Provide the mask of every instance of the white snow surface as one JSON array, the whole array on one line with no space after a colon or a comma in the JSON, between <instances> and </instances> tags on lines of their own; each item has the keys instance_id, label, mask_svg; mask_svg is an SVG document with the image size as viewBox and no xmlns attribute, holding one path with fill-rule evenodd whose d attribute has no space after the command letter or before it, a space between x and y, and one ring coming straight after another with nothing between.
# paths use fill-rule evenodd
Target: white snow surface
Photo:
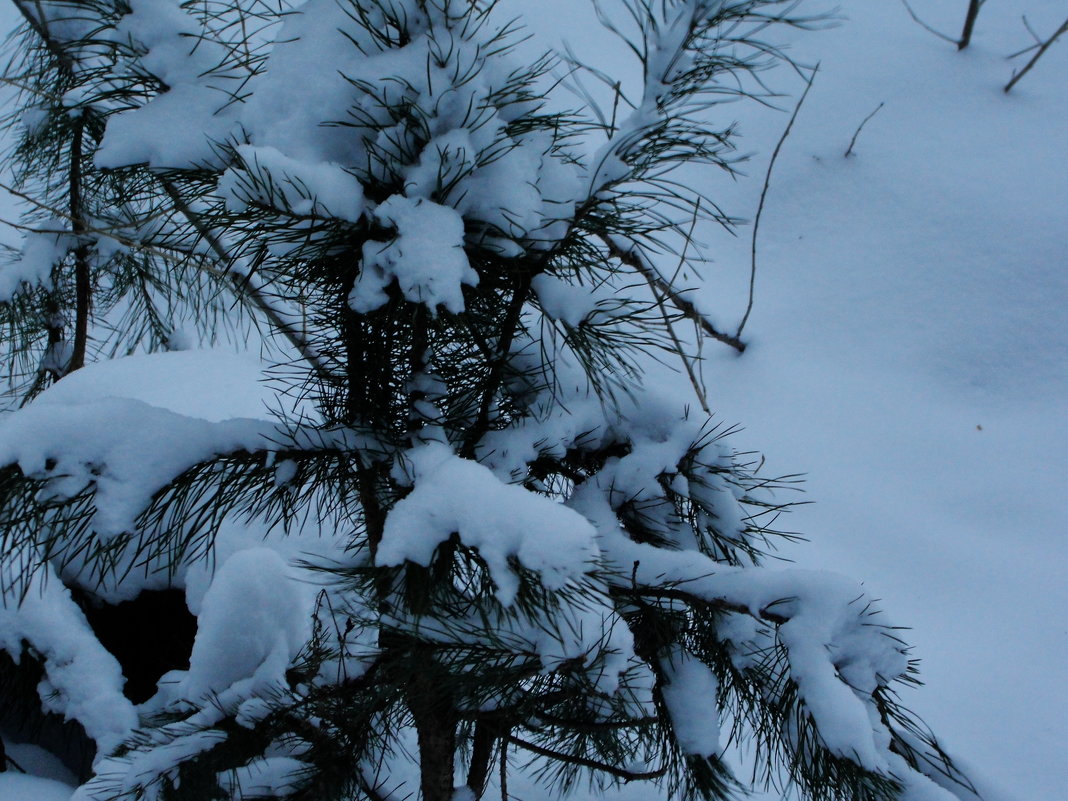
<instances>
[{"instance_id":1,"label":"white snow surface","mask_svg":"<svg viewBox=\"0 0 1068 801\"><path fill-rule=\"evenodd\" d=\"M279 408L277 396L264 372L264 361L250 354L237 354L220 350L186 350L135 355L93 363L89 368L75 371L49 387L34 401L35 405L72 405L111 398L123 398L137 401L184 416L214 423L236 418L271 420L273 411ZM295 414L311 410L300 408Z\"/></svg>"},{"instance_id":2,"label":"white snow surface","mask_svg":"<svg viewBox=\"0 0 1068 801\"><path fill-rule=\"evenodd\" d=\"M73 788L65 784L51 779L8 771L0 775L0 801L70 801L73 792Z\"/></svg>"}]
</instances>

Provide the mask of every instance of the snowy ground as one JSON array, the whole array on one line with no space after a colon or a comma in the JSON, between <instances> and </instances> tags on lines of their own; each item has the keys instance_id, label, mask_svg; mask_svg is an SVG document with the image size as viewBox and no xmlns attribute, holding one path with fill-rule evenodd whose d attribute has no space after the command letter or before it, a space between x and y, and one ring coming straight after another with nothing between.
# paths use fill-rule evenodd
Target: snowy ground
<instances>
[{"instance_id":1,"label":"snowy ground","mask_svg":"<svg viewBox=\"0 0 1068 801\"><path fill-rule=\"evenodd\" d=\"M791 37L794 56L822 67L775 169L761 228L755 311L745 331L752 345L742 358L725 349L705 351L712 406L724 421L745 426L735 443L767 454L769 473L806 472L808 501L787 523L812 538L786 554L801 564L842 572L864 580L897 622L909 625L928 687L907 697L954 752L1019 801L1060 798L1068 776L1062 757L1068 738L1068 694L1062 687L1068 648L1065 513L1056 500L1068 472L1068 329L1064 315L1068 288L1068 39L1055 46L1009 96L1000 91L1014 69L1004 56L1030 43L1020 13L1040 32L1052 31L1065 15L1064 0L999 0L982 8L972 48L962 54L918 27L895 0L848 3L840 27ZM741 120L748 178L734 184L721 179L708 189L734 215L752 217L768 159L788 115L735 105L722 111ZM748 229L736 240L709 230L703 237L714 260L701 302L726 329L742 315L748 278ZM584 33L591 14L572 0L538 2L531 23L538 33L593 50L606 40ZM930 0L917 6L931 24L954 35L963 19L965 0ZM0 800L28 798L20 777L0 774ZM842 156L858 123L880 103L886 104L864 129L851 159ZM535 8L534 0L506 0L505 7L518 13ZM802 87L782 74L776 85L795 93ZM610 67L617 54L583 52ZM64 797L42 786L33 798ZM0 23L8 27L13 13L5 5Z\"/></svg>"}]
</instances>

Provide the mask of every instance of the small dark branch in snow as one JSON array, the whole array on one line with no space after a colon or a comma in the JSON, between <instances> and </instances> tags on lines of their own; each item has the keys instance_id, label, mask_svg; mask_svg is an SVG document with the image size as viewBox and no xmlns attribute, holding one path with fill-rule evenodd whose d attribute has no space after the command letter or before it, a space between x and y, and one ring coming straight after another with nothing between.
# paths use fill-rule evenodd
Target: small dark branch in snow
<instances>
[{"instance_id":1,"label":"small dark branch in snow","mask_svg":"<svg viewBox=\"0 0 1068 801\"><path fill-rule=\"evenodd\" d=\"M1068 30L1068 19L1066 19L1053 34L1046 40L1039 45L1036 53L1023 69L1014 75L1013 77L1004 88L1003 92L1008 93L1019 80L1030 71L1040 58L1057 39Z\"/></svg>"},{"instance_id":2,"label":"small dark branch in snow","mask_svg":"<svg viewBox=\"0 0 1068 801\"><path fill-rule=\"evenodd\" d=\"M844 155L847 158L853 155L854 146L861 132L867 123L885 106L885 102L881 102L870 114L865 117L856 130Z\"/></svg>"},{"instance_id":3,"label":"small dark branch in snow","mask_svg":"<svg viewBox=\"0 0 1068 801\"><path fill-rule=\"evenodd\" d=\"M752 311L754 300L757 253L758 232L768 191L770 186L771 175L779 154L790 133L801 108L812 86L819 68L818 62L806 79L806 85L776 145L770 158L752 227L751 244L751 265L747 304L745 312L735 334L736 340L740 337Z\"/></svg>"},{"instance_id":4,"label":"small dark branch in snow","mask_svg":"<svg viewBox=\"0 0 1068 801\"><path fill-rule=\"evenodd\" d=\"M1032 27L1026 15L1021 15L1021 21L1028 33L1032 36L1034 43L1005 57L1009 60L1015 59L1020 56L1033 51L1043 44L1043 40Z\"/></svg>"},{"instance_id":5,"label":"small dark branch in snow","mask_svg":"<svg viewBox=\"0 0 1068 801\"><path fill-rule=\"evenodd\" d=\"M541 756L601 771L627 782L631 781L655 779L664 775L666 771L666 766L651 772L634 772L625 770L609 764L578 756L550 750L513 736L509 735L506 741L526 750Z\"/></svg>"},{"instance_id":6,"label":"small dark branch in snow","mask_svg":"<svg viewBox=\"0 0 1068 801\"><path fill-rule=\"evenodd\" d=\"M979 9L986 0L970 0L962 33L957 45L958 50L963 50L969 45Z\"/></svg>"},{"instance_id":7,"label":"small dark branch in snow","mask_svg":"<svg viewBox=\"0 0 1068 801\"><path fill-rule=\"evenodd\" d=\"M939 31L922 20L915 12L906 0L901 0L912 19L923 28L934 35L943 40L960 46L959 41L950 36Z\"/></svg>"},{"instance_id":8,"label":"small dark branch in snow","mask_svg":"<svg viewBox=\"0 0 1068 801\"><path fill-rule=\"evenodd\" d=\"M721 332L685 298L660 276L654 267L650 264L635 250L623 248L608 235L602 235L601 238L611 255L637 272L669 301L683 315L694 322L709 336L732 347L740 353L745 352L746 346L738 337Z\"/></svg>"},{"instance_id":9,"label":"small dark branch in snow","mask_svg":"<svg viewBox=\"0 0 1068 801\"><path fill-rule=\"evenodd\" d=\"M501 801L508 801L507 766L507 751L509 738L506 734L500 745L500 774L499 781L501 792Z\"/></svg>"}]
</instances>

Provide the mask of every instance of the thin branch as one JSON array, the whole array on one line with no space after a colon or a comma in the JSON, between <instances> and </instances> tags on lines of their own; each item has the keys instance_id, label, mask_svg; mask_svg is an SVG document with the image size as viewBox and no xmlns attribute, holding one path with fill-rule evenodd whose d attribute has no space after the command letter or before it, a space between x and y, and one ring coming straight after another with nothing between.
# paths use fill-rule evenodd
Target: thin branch
<instances>
[{"instance_id":1,"label":"thin branch","mask_svg":"<svg viewBox=\"0 0 1068 801\"><path fill-rule=\"evenodd\" d=\"M845 158L852 156L854 147L861 132L865 126L884 106L886 102L880 102L878 106L868 115L864 119L857 128L844 155Z\"/></svg>"},{"instance_id":2,"label":"thin branch","mask_svg":"<svg viewBox=\"0 0 1068 801\"><path fill-rule=\"evenodd\" d=\"M497 352L486 381L486 386L475 423L467 431L461 453L465 458L473 458L475 449L483 435L487 432L490 422L489 416L498 390L503 380L513 341L519 327L520 318L532 285L533 274L526 273L520 280L511 299L502 328L502 335L497 345Z\"/></svg>"},{"instance_id":3,"label":"thin branch","mask_svg":"<svg viewBox=\"0 0 1068 801\"><path fill-rule=\"evenodd\" d=\"M673 346L683 365L697 396L702 409L707 415L711 414L704 388L693 368L689 357L686 353L676 333L670 316L665 308L663 295L658 291L656 284L645 277L660 311ZM700 212L700 201L694 207L693 214L676 271L675 276L683 269ZM672 283L676 280L673 276Z\"/></svg>"},{"instance_id":4,"label":"thin branch","mask_svg":"<svg viewBox=\"0 0 1068 801\"><path fill-rule=\"evenodd\" d=\"M607 247L610 255L633 269L667 298L678 311L693 321L709 336L732 347L740 353L745 352L746 346L738 337L720 332L690 301L685 298L660 276L659 272L637 250L624 248L609 235L604 234L599 237Z\"/></svg>"},{"instance_id":5,"label":"thin branch","mask_svg":"<svg viewBox=\"0 0 1068 801\"><path fill-rule=\"evenodd\" d=\"M673 346L683 365L689 379L694 389L702 409L706 414L710 415L711 411L707 401L706 394L691 364L689 357L686 353L675 331L670 317L664 305L664 299L654 282L650 281L646 275L649 285L660 311Z\"/></svg>"},{"instance_id":6,"label":"thin branch","mask_svg":"<svg viewBox=\"0 0 1068 801\"><path fill-rule=\"evenodd\" d=\"M767 169L752 228L751 243L751 265L747 304L745 312L735 334L735 338L739 338L750 316L754 302L758 233L767 194L769 190L772 172L780 152L790 133L801 108L813 84L819 68L818 62L806 79L806 85L794 109L788 122L773 151Z\"/></svg>"},{"instance_id":7,"label":"thin branch","mask_svg":"<svg viewBox=\"0 0 1068 801\"><path fill-rule=\"evenodd\" d=\"M907 0L900 0L913 20L922 27L929 32L941 39L948 42L959 46L959 40L956 39L939 31L928 24L917 15Z\"/></svg>"},{"instance_id":8,"label":"thin branch","mask_svg":"<svg viewBox=\"0 0 1068 801\"><path fill-rule=\"evenodd\" d=\"M506 738L506 742L514 744L523 749L547 758L578 765L607 773L626 782L640 780L646 780L658 778L664 775L666 771L666 767L651 772L634 772L625 770L610 764L575 755L567 754L550 750L511 735Z\"/></svg>"},{"instance_id":9,"label":"thin branch","mask_svg":"<svg viewBox=\"0 0 1068 801\"><path fill-rule=\"evenodd\" d=\"M1034 43L1011 54L1006 57L1007 60L1012 60L1020 56L1033 51L1042 45L1043 40L1032 27L1026 15L1021 15L1021 22L1034 41Z\"/></svg>"},{"instance_id":10,"label":"thin branch","mask_svg":"<svg viewBox=\"0 0 1068 801\"><path fill-rule=\"evenodd\" d=\"M1019 80L1030 71L1039 59L1054 42L1063 34L1068 30L1068 19L1066 19L1059 28L1044 42L1039 47L1036 53L1023 69L1012 78L1004 88L1003 92L1008 93Z\"/></svg>"}]
</instances>

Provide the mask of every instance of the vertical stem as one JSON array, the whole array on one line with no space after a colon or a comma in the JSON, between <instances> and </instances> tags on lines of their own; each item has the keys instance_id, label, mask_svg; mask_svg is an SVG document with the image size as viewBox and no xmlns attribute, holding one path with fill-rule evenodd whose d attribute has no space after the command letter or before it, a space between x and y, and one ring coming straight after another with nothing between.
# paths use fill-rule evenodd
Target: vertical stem
<instances>
[{"instance_id":1,"label":"vertical stem","mask_svg":"<svg viewBox=\"0 0 1068 801\"><path fill-rule=\"evenodd\" d=\"M89 259L89 245L81 240L87 229L83 214L81 180L82 143L84 128L84 117L80 115L75 123L71 146L69 188L70 202L70 213L73 232L78 243L74 251L75 267L75 290L76 294L75 309L74 341L67 372L71 372L84 366L87 346L89 319L91 303L91 281Z\"/></svg>"},{"instance_id":2,"label":"vertical stem","mask_svg":"<svg viewBox=\"0 0 1068 801\"><path fill-rule=\"evenodd\" d=\"M523 308L532 287L533 273L524 273L519 279L505 315L496 349L498 354L491 365L478 415L474 424L468 429L460 454L463 458L473 458L479 441L487 433L490 423L490 414L497 392L503 381L512 345L520 323Z\"/></svg>"},{"instance_id":3,"label":"vertical stem","mask_svg":"<svg viewBox=\"0 0 1068 801\"><path fill-rule=\"evenodd\" d=\"M968 47L971 39L972 33L979 9L982 4L983 0L970 0L962 33L957 45L958 50L962 50Z\"/></svg>"},{"instance_id":4,"label":"vertical stem","mask_svg":"<svg viewBox=\"0 0 1068 801\"><path fill-rule=\"evenodd\" d=\"M413 657L417 668L410 681L407 694L409 707L413 715L418 739L422 801L451 801L454 791L454 764L457 741L457 716L441 670L436 670L432 649L424 645L415 645Z\"/></svg>"},{"instance_id":5,"label":"vertical stem","mask_svg":"<svg viewBox=\"0 0 1068 801\"><path fill-rule=\"evenodd\" d=\"M472 744L471 761L466 783L477 799L482 797L486 788L493 751L499 735L499 726L487 720L478 720L475 725Z\"/></svg>"}]
</instances>

